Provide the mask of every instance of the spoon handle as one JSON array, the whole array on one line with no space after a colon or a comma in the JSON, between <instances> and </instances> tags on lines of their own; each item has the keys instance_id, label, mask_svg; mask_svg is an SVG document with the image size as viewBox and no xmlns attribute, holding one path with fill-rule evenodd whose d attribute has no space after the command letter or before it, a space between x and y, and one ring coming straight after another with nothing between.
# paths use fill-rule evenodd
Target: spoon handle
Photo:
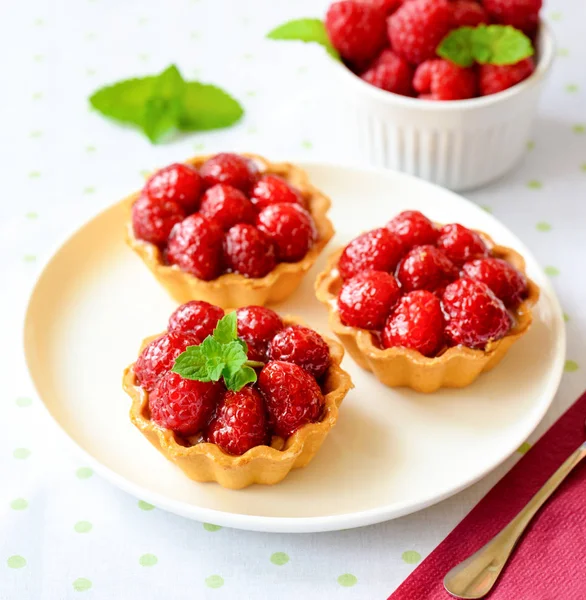
<instances>
[{"instance_id":1,"label":"spoon handle","mask_svg":"<svg viewBox=\"0 0 586 600\"><path fill-rule=\"evenodd\" d=\"M444 579L444 587L449 593L457 598L472 600L482 598L489 593L497 580L514 548L528 525L539 510L569 474L586 456L586 441L558 468L558 469L509 524L504 527L495 537L479 550L447 573Z\"/></svg>"}]
</instances>

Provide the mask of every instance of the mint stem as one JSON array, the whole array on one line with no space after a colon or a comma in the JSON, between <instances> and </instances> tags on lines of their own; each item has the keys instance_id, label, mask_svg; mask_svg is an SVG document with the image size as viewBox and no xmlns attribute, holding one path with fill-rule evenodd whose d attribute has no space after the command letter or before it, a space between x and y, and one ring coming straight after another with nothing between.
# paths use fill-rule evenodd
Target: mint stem
<instances>
[{"instance_id":1,"label":"mint stem","mask_svg":"<svg viewBox=\"0 0 586 600\"><path fill-rule=\"evenodd\" d=\"M247 360L244 364L244 366L247 366L253 368L260 368L265 366L265 363L258 361Z\"/></svg>"}]
</instances>

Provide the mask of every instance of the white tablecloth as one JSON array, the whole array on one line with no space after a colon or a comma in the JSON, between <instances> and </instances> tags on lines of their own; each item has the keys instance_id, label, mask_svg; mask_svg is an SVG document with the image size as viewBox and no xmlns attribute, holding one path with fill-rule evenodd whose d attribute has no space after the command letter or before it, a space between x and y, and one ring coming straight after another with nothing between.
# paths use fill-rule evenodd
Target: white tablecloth
<instances>
[{"instance_id":1,"label":"white tablecloth","mask_svg":"<svg viewBox=\"0 0 586 600\"><path fill-rule=\"evenodd\" d=\"M257 151L271 156L335 160L344 158L343 150L335 146L321 113L325 102L311 100L322 91L328 64L323 51L311 45L270 43L262 38L272 26L295 16L323 16L328 0L209 0L137 1L93 0L34 2L4 2L0 8L2 65L0 222L0 367L2 386L0 401L0 599L5 600L168 598L179 600L207 598L362 599L385 598L445 536L518 456L475 486L434 507L402 519L362 529L315 535L277 535L228 530L179 518L138 501L93 474L50 427L26 373L21 350L21 323L26 300L38 271L58 242L87 217L141 185L142 172L195 153L228 149ZM489 209L528 244L550 273L568 318L568 361L559 393L541 431L586 388L586 313L584 309L586 240L586 51L583 2L556 0L544 9L558 40L558 57L525 159L513 173L467 197ZM186 77L222 84L243 102L247 112L242 124L225 131L192 135L167 145L152 146L135 131L114 125L89 110L86 99L97 86L131 76L157 72L174 61Z\"/></svg>"}]
</instances>

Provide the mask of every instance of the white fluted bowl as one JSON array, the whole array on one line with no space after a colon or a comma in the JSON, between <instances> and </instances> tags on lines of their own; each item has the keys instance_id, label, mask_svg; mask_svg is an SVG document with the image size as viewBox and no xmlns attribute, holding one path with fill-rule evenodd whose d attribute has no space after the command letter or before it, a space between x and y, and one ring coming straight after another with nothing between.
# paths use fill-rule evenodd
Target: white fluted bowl
<instances>
[{"instance_id":1,"label":"white fluted bowl","mask_svg":"<svg viewBox=\"0 0 586 600\"><path fill-rule=\"evenodd\" d=\"M352 145L361 158L374 165L387 167L414 175L454 190L463 190L478 187L501 176L514 166L524 153L544 81L552 65L555 45L550 28L542 20L537 44L538 50L536 69L530 77L515 86L497 94L460 101L433 101L407 97L384 91L365 82L340 63L332 61L336 85L336 100L342 104L343 126L337 130L346 137L343 143Z\"/></svg>"}]
</instances>

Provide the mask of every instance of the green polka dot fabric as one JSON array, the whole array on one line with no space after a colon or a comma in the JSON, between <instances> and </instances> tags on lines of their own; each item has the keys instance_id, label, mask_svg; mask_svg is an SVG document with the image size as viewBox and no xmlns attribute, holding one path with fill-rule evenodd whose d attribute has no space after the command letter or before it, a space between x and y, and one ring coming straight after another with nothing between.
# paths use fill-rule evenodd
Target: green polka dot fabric
<instances>
[{"instance_id":1,"label":"green polka dot fabric","mask_svg":"<svg viewBox=\"0 0 586 600\"><path fill-rule=\"evenodd\" d=\"M527 131L525 159L499 180L463 195L515 233L540 262L563 307L568 342L561 386L552 409L538 429L503 466L476 485L436 507L383 524L348 531L292 535L248 532L223 526L221 500L201 523L163 511L155 493L134 497L109 483L90 456L76 453L48 417L27 372L21 353L21 323L27 298L43 265L69 232L141 184L156 167L196 154L243 150L300 161L351 162L350 149L336 142L336 98L331 95L331 68L324 51L309 44L281 44L265 40L265 34L276 25L295 16L323 16L330 0L235 2L231 0L179 0L163 5L159 0L117 3L106 0L79 0L56 12L46 0L11 3L10 23L0 36L0 48L6 57L6 92L2 130L4 172L0 234L2 268L0 370L3 374L0 413L4 425L0 439L0 599L108 600L122 598L194 600L245 598L382 600L388 596L426 557L491 486L586 387L586 320L583 315L586 286L582 265L586 249L586 52L581 1L550 0L544 13L557 41L557 60L546 83L534 129ZM220 84L241 101L247 111L241 123L230 129L182 135L170 143L153 146L135 131L102 118L88 106L87 97L98 87L121 79L157 72L174 61L186 77ZM92 451L92 431L81 431L77 437ZM235 493L254 512L245 489ZM125 347L129 359L136 350L136 340ZM212 499L213 486L204 484L201 492ZM120 450L112 438L112 463ZM113 418L127 418L127 404ZM199 483L185 482L185 489L199 490Z\"/></svg>"}]
</instances>

